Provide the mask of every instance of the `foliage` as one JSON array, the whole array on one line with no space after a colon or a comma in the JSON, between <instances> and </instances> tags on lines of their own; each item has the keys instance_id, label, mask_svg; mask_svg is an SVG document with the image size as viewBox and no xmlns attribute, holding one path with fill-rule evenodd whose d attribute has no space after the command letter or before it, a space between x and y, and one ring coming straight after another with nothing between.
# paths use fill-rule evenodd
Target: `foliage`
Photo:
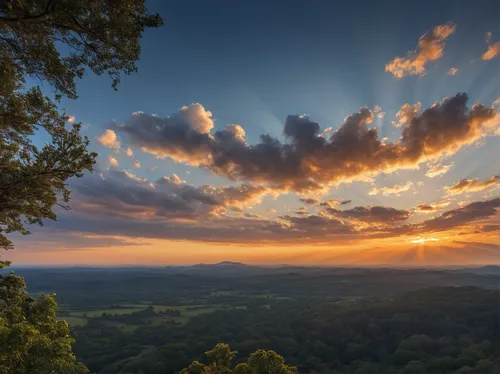
<instances>
[{"instance_id":1,"label":"foliage","mask_svg":"<svg viewBox=\"0 0 500 374\"><path fill-rule=\"evenodd\" d=\"M22 374L26 373L41 374L53 373L66 374L84 374L89 372L82 363L75 363L75 357L72 352L72 345L74 340L70 335L68 324L64 321L57 321L56 316L56 305L55 297L43 295L37 300L26 293L24 280L20 277L12 275L0 276L0 334L0 372L4 374Z\"/></svg>"},{"instance_id":2,"label":"foliage","mask_svg":"<svg viewBox=\"0 0 500 374\"><path fill-rule=\"evenodd\" d=\"M72 177L81 177L86 170L91 171L97 155L86 150L90 140L80 135L81 123L68 125L70 119L65 113L61 113L49 97L44 96L40 87L27 84L27 78L34 78L54 89L56 101L63 97L76 98L76 79L82 78L87 70L97 74L108 73L112 80L112 86L116 89L121 73L129 74L137 70L136 63L140 53L139 40L145 28L161 26L162 20L158 15L148 14L143 0L9 0L0 2L0 247L11 249L13 244L4 234L15 232L28 235L27 224L42 224L44 219L57 219L52 207L59 205L67 210L70 193L66 181ZM32 136L39 131L45 132L50 139L45 146L38 148L32 141Z\"/></svg>"},{"instance_id":3,"label":"foliage","mask_svg":"<svg viewBox=\"0 0 500 374\"><path fill-rule=\"evenodd\" d=\"M232 369L231 362L238 352L231 351L229 345L225 344L219 343L212 350L204 352L210 364L207 366L195 360L188 368L181 370L181 374L259 374L299 374L296 368L285 365L283 357L271 350L268 351L260 349L251 354L247 362L238 364Z\"/></svg>"}]
</instances>

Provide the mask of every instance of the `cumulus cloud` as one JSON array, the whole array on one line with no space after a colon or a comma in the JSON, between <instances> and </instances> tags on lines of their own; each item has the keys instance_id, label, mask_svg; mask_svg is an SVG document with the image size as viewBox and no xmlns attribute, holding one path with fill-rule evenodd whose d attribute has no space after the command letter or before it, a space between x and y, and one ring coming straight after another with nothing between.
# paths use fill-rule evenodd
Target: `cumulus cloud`
<instances>
[{"instance_id":1,"label":"cumulus cloud","mask_svg":"<svg viewBox=\"0 0 500 374\"><path fill-rule=\"evenodd\" d=\"M393 186L389 187L384 187L380 188L374 187L368 192L368 195L374 196L375 195L382 194L383 196L387 196L395 194L398 195L403 192L405 192L411 190L413 186L413 182L408 182L402 185L397 184Z\"/></svg>"},{"instance_id":2,"label":"cumulus cloud","mask_svg":"<svg viewBox=\"0 0 500 374\"><path fill-rule=\"evenodd\" d=\"M457 74L459 70L458 68L454 67L452 67L452 69L451 67L447 73L447 75L449 75L453 76Z\"/></svg>"},{"instance_id":3,"label":"cumulus cloud","mask_svg":"<svg viewBox=\"0 0 500 374\"><path fill-rule=\"evenodd\" d=\"M108 155L108 162L111 166L116 167L120 164L118 163L117 159L110 155L109 157Z\"/></svg>"},{"instance_id":4,"label":"cumulus cloud","mask_svg":"<svg viewBox=\"0 0 500 374\"><path fill-rule=\"evenodd\" d=\"M116 150L120 149L120 142L117 137L116 132L110 129L106 129L104 133L104 134L97 138L98 142L100 143L104 146L111 149Z\"/></svg>"},{"instance_id":5,"label":"cumulus cloud","mask_svg":"<svg viewBox=\"0 0 500 374\"><path fill-rule=\"evenodd\" d=\"M490 45L489 45L487 49L482 56L482 60L488 61L494 58L500 54L500 42L497 42Z\"/></svg>"},{"instance_id":6,"label":"cumulus cloud","mask_svg":"<svg viewBox=\"0 0 500 374\"><path fill-rule=\"evenodd\" d=\"M380 172L390 172L401 169L415 168L420 163L439 158L446 154L452 154L462 147L496 131L498 127L497 110L477 104L467 109L468 96L461 92L454 97L446 98L420 113L420 105L403 107L399 117L399 125L403 132L397 142L385 142L379 138L377 128L367 126L373 121L374 113L366 107L345 118L344 122L328 138L322 137L319 124L302 115L291 115L286 118L284 129L285 143L268 135L261 135L259 144L247 145L242 131L235 126L229 126L212 134L208 132L212 126L211 113L198 104L182 108L171 117L160 118L142 113L133 115L127 123L116 127L117 131L127 134L131 143L148 152L194 166L202 166L217 174L235 181L249 181L262 184L278 190L292 189L301 193L323 190L334 184L357 179L361 180Z\"/></svg>"},{"instance_id":7,"label":"cumulus cloud","mask_svg":"<svg viewBox=\"0 0 500 374\"><path fill-rule=\"evenodd\" d=\"M446 174L454 165L453 163L448 164L444 164L437 162L438 163L431 164L425 175L430 178L432 178Z\"/></svg>"},{"instance_id":8,"label":"cumulus cloud","mask_svg":"<svg viewBox=\"0 0 500 374\"><path fill-rule=\"evenodd\" d=\"M143 151L153 154L161 158L170 157L176 161L188 163L192 165L206 165L210 160L210 143L214 140L209 133L214 125L211 112L207 110L200 104L193 104L179 108L178 112L169 117L164 118L139 112L134 112L125 125L118 126L116 130L127 134L131 142L142 147ZM227 133L232 135L234 139L242 135L232 126Z\"/></svg>"},{"instance_id":9,"label":"cumulus cloud","mask_svg":"<svg viewBox=\"0 0 500 374\"><path fill-rule=\"evenodd\" d=\"M406 75L423 75L426 71L426 66L430 61L434 61L442 57L446 40L455 30L455 25L451 23L436 26L432 31L425 33L420 39L416 50L409 51L405 57L397 57L386 65L385 71L392 73L395 77L399 79Z\"/></svg>"},{"instance_id":10,"label":"cumulus cloud","mask_svg":"<svg viewBox=\"0 0 500 374\"><path fill-rule=\"evenodd\" d=\"M129 146L126 151L127 156L132 157L133 155L133 151Z\"/></svg>"},{"instance_id":11,"label":"cumulus cloud","mask_svg":"<svg viewBox=\"0 0 500 374\"><path fill-rule=\"evenodd\" d=\"M500 181L500 176L493 176L485 181L480 182L479 178L467 179L463 179L453 185L449 186L445 186L444 189L449 195L456 195L468 192L475 192L483 190L494 185Z\"/></svg>"},{"instance_id":12,"label":"cumulus cloud","mask_svg":"<svg viewBox=\"0 0 500 374\"><path fill-rule=\"evenodd\" d=\"M74 123L76 118L74 117L76 116L68 116L67 118L67 122L70 123Z\"/></svg>"},{"instance_id":13,"label":"cumulus cloud","mask_svg":"<svg viewBox=\"0 0 500 374\"><path fill-rule=\"evenodd\" d=\"M137 160L136 159L133 163L133 166L136 168L141 168L141 165L139 161Z\"/></svg>"}]
</instances>

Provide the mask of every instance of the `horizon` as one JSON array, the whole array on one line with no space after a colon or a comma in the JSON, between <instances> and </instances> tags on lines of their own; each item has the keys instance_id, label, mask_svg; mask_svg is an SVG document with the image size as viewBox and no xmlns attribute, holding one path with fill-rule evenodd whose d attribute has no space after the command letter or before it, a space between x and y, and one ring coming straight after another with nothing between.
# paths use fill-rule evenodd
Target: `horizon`
<instances>
[{"instance_id":1,"label":"horizon","mask_svg":"<svg viewBox=\"0 0 500 374\"><path fill-rule=\"evenodd\" d=\"M44 220L44 227L30 227L33 235L8 235L17 247L1 257L16 265L83 266L109 266L188 265L229 260L248 264L304 266L475 266L500 265L500 169L497 164L500 141L500 3L486 0L481 7L446 0L438 3L424 0L418 8L403 13L395 1L363 5L365 17L357 17L359 5L354 2L340 5L324 1L313 6L264 2L212 4L150 1L148 9L161 15L166 26L143 33L138 74L124 77L115 93L108 80L89 75L77 83L79 98L60 102L69 116L68 123L83 122L82 133L91 139L90 150L99 153L95 172L70 181L72 211L57 209L58 221ZM46 138L37 132L33 143L43 145Z\"/></svg>"}]
</instances>

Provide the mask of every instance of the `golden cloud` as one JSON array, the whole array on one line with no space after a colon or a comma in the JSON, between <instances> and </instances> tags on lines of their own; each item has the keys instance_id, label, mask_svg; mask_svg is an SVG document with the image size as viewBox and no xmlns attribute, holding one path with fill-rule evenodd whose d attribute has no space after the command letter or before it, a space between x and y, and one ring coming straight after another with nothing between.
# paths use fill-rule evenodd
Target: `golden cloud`
<instances>
[{"instance_id":1,"label":"golden cloud","mask_svg":"<svg viewBox=\"0 0 500 374\"><path fill-rule=\"evenodd\" d=\"M494 185L500 181L500 176L493 176L486 181L480 182L479 178L469 179L463 179L453 185L449 186L445 186L444 189L449 195L456 195L468 192L474 192L481 191L485 189Z\"/></svg>"},{"instance_id":2,"label":"golden cloud","mask_svg":"<svg viewBox=\"0 0 500 374\"><path fill-rule=\"evenodd\" d=\"M385 68L385 71L392 73L395 77L399 79L406 75L423 75L426 71L426 66L429 61L434 61L440 58L443 54L445 43L447 38L454 33L456 26L452 23L449 23L437 26L431 31L424 34L420 39L416 50L409 51L405 57L397 57L388 63Z\"/></svg>"}]
</instances>

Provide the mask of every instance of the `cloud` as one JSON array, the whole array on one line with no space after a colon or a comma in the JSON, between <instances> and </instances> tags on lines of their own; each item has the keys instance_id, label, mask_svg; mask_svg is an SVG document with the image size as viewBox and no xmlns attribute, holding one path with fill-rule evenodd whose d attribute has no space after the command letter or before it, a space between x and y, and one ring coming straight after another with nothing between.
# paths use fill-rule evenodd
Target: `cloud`
<instances>
[{"instance_id":1,"label":"cloud","mask_svg":"<svg viewBox=\"0 0 500 374\"><path fill-rule=\"evenodd\" d=\"M342 205L346 205L351 203L353 201L349 200L343 200L345 201L341 201L340 204Z\"/></svg>"},{"instance_id":2,"label":"cloud","mask_svg":"<svg viewBox=\"0 0 500 374\"><path fill-rule=\"evenodd\" d=\"M331 208L326 209L328 213L339 217L371 222L397 222L404 221L410 218L411 212L409 211L397 209L391 207L375 206L366 207L360 206L346 210L339 210Z\"/></svg>"},{"instance_id":3,"label":"cloud","mask_svg":"<svg viewBox=\"0 0 500 374\"><path fill-rule=\"evenodd\" d=\"M181 108L179 112L170 117L160 118L142 113L133 115L127 123L116 127L117 131L124 132L132 143L151 153L193 166L202 166L219 175L234 181L248 181L265 185L276 190L294 190L301 193L325 190L337 183L354 180L363 180L380 172L389 172L417 167L420 163L437 159L446 154L452 154L462 147L496 131L499 122L495 109L476 104L469 110L467 106L468 97L463 92L453 97L445 98L419 114L420 104L412 106L408 104L399 117L402 131L400 139L392 143L379 139L377 128L368 126L373 120L373 112L365 107L347 117L337 130L328 138L322 137L319 124L302 115L289 115L285 121L284 132L287 142L283 143L268 135L261 135L259 143L250 145L245 142L241 132L233 124L222 130L216 131L213 135L208 132L211 127L211 113L198 104ZM188 118L187 111L192 112Z\"/></svg>"},{"instance_id":4,"label":"cloud","mask_svg":"<svg viewBox=\"0 0 500 374\"><path fill-rule=\"evenodd\" d=\"M413 231L427 232L448 230L470 224L476 221L491 217L497 215L497 210L500 206L500 198L490 200L471 203L463 207L448 211L438 217L412 226Z\"/></svg>"},{"instance_id":5,"label":"cloud","mask_svg":"<svg viewBox=\"0 0 500 374\"><path fill-rule=\"evenodd\" d=\"M393 122L394 125L398 128L399 128L412 121L418 114L422 106L423 105L419 102L415 104L409 104L407 103L402 106L400 110L396 113L396 117L398 118L398 122Z\"/></svg>"},{"instance_id":6,"label":"cloud","mask_svg":"<svg viewBox=\"0 0 500 374\"><path fill-rule=\"evenodd\" d=\"M482 56L481 58L486 61L490 60L494 58L500 54L500 42L496 42L488 46L487 50L486 51Z\"/></svg>"},{"instance_id":7,"label":"cloud","mask_svg":"<svg viewBox=\"0 0 500 374\"><path fill-rule=\"evenodd\" d=\"M133 163L133 166L136 168L141 168L141 165L139 161L137 160L136 159Z\"/></svg>"},{"instance_id":8,"label":"cloud","mask_svg":"<svg viewBox=\"0 0 500 374\"><path fill-rule=\"evenodd\" d=\"M183 183L177 175L170 177L164 177L154 182L149 182L144 178L140 178L129 172L116 169L112 169L102 174L102 178L95 175L88 175L84 178L75 181L72 187L75 192L74 203L78 210L91 215L99 214L111 217L155 222L163 220L180 219L197 220L224 214L228 209L239 211L246 207L258 203L263 196L269 193L267 189L258 186L248 185L215 187L209 186L194 187Z\"/></svg>"},{"instance_id":9,"label":"cloud","mask_svg":"<svg viewBox=\"0 0 500 374\"><path fill-rule=\"evenodd\" d=\"M446 174L454 165L453 163L447 164L442 164L438 162L439 163L433 164L431 164L425 175L430 178L432 178Z\"/></svg>"},{"instance_id":10,"label":"cloud","mask_svg":"<svg viewBox=\"0 0 500 374\"><path fill-rule=\"evenodd\" d=\"M331 199L320 203L320 207L321 206L333 207L339 204L343 204L345 203L337 199Z\"/></svg>"},{"instance_id":11,"label":"cloud","mask_svg":"<svg viewBox=\"0 0 500 374\"><path fill-rule=\"evenodd\" d=\"M469 179L463 179L453 185L449 186L445 186L444 189L449 195L456 195L468 192L475 192L483 190L494 185L500 181L500 176L493 176L486 181L480 182L479 178Z\"/></svg>"},{"instance_id":12,"label":"cloud","mask_svg":"<svg viewBox=\"0 0 500 374\"><path fill-rule=\"evenodd\" d=\"M158 167L159 166L154 166L152 167L148 170L152 171L156 170Z\"/></svg>"},{"instance_id":13,"label":"cloud","mask_svg":"<svg viewBox=\"0 0 500 374\"><path fill-rule=\"evenodd\" d=\"M433 213L437 211L441 210L450 205L451 201L443 201L443 202L428 204L420 204L416 206L414 210L416 213L429 214Z\"/></svg>"},{"instance_id":14,"label":"cloud","mask_svg":"<svg viewBox=\"0 0 500 374\"><path fill-rule=\"evenodd\" d=\"M413 51L409 51L405 57L397 57L386 65L385 71L392 73L395 77L399 79L406 75L425 75L427 62L438 60L443 54L446 39L455 32L455 25L452 23L447 23L435 27L432 31L425 33L420 39L418 43L417 49Z\"/></svg>"},{"instance_id":15,"label":"cloud","mask_svg":"<svg viewBox=\"0 0 500 374\"><path fill-rule=\"evenodd\" d=\"M132 143L141 146L143 151L153 154L161 158L169 157L179 162L186 162L192 165L206 165L210 160L210 144L213 140L209 133L213 126L212 113L199 104L193 104L179 108L177 113L169 117L161 118L154 115L148 115L142 112L135 112L129 119L126 125L118 126L117 130L128 135ZM237 139L240 135L232 125L228 129L227 136Z\"/></svg>"},{"instance_id":16,"label":"cloud","mask_svg":"<svg viewBox=\"0 0 500 374\"><path fill-rule=\"evenodd\" d=\"M391 187L384 187L380 188L374 187L368 192L368 195L374 196L375 195L382 194L383 196L387 196L395 194L399 195L400 193L405 192L411 190L413 186L413 182L408 182L402 185L397 184Z\"/></svg>"},{"instance_id":17,"label":"cloud","mask_svg":"<svg viewBox=\"0 0 500 374\"><path fill-rule=\"evenodd\" d=\"M111 166L116 167L120 164L118 163L117 159L110 155L109 155L107 159L108 159L108 162Z\"/></svg>"},{"instance_id":18,"label":"cloud","mask_svg":"<svg viewBox=\"0 0 500 374\"><path fill-rule=\"evenodd\" d=\"M449 75L453 76L457 74L459 70L458 68L454 67L452 67L452 69L451 67L447 73L447 75Z\"/></svg>"},{"instance_id":19,"label":"cloud","mask_svg":"<svg viewBox=\"0 0 500 374\"><path fill-rule=\"evenodd\" d=\"M167 180L167 181L172 183L175 184L181 184L182 182L182 181L176 174L172 174L172 177L169 177L167 176L163 178Z\"/></svg>"},{"instance_id":20,"label":"cloud","mask_svg":"<svg viewBox=\"0 0 500 374\"><path fill-rule=\"evenodd\" d=\"M70 123L74 123L76 118L74 117L76 116L67 116L67 122Z\"/></svg>"},{"instance_id":21,"label":"cloud","mask_svg":"<svg viewBox=\"0 0 500 374\"><path fill-rule=\"evenodd\" d=\"M319 203L319 200L315 198L301 198L300 201L310 205L315 205Z\"/></svg>"},{"instance_id":22,"label":"cloud","mask_svg":"<svg viewBox=\"0 0 500 374\"><path fill-rule=\"evenodd\" d=\"M133 155L133 151L129 146L126 151L126 155L130 157L134 156Z\"/></svg>"},{"instance_id":23,"label":"cloud","mask_svg":"<svg viewBox=\"0 0 500 374\"><path fill-rule=\"evenodd\" d=\"M111 149L116 150L120 149L120 142L117 137L116 132L110 129L106 129L104 133L104 134L97 138L98 142L100 143L104 146Z\"/></svg>"}]
</instances>

